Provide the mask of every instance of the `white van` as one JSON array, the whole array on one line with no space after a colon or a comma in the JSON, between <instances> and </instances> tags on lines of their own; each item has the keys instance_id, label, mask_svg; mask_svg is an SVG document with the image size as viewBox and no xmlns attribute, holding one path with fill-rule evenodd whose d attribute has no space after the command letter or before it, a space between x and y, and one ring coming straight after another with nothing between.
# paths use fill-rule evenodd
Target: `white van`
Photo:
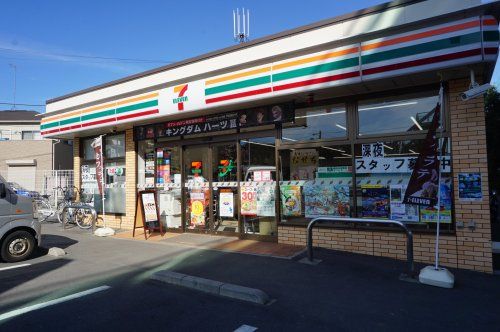
<instances>
[{"instance_id":1,"label":"white van","mask_svg":"<svg viewBox=\"0 0 500 332\"><path fill-rule=\"evenodd\" d=\"M3 261L8 262L16 262L27 259L41 243L41 224L34 216L34 207L32 198L16 194L12 188L7 183L4 178L0 176L0 256Z\"/></svg>"}]
</instances>

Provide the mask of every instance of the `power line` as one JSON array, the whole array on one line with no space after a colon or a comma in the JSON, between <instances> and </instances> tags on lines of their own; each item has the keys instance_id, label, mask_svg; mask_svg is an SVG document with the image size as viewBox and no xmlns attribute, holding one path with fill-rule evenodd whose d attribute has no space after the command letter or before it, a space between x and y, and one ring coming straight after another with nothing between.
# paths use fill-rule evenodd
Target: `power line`
<instances>
[{"instance_id":1,"label":"power line","mask_svg":"<svg viewBox=\"0 0 500 332\"><path fill-rule=\"evenodd\" d=\"M19 106L23 106L40 107L45 106L47 105L41 104L30 104L16 103L0 102L0 105L12 105Z\"/></svg>"},{"instance_id":2,"label":"power line","mask_svg":"<svg viewBox=\"0 0 500 332\"><path fill-rule=\"evenodd\" d=\"M171 61L148 59L126 58L109 57L97 56L93 56L77 54L53 53L37 52L39 51L22 50L10 48L0 48L0 51L5 51L18 53L32 55L36 55L52 57L61 57L74 58L87 59L102 60L123 61L127 62L152 63L172 63L176 61ZM66 61L63 59L53 59L59 61Z\"/></svg>"}]
</instances>

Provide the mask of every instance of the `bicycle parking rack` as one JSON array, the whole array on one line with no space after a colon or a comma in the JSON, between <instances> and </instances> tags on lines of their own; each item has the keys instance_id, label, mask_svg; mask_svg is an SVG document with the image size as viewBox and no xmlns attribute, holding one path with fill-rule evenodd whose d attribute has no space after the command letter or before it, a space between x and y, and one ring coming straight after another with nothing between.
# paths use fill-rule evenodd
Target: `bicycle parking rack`
<instances>
[{"instance_id":1,"label":"bicycle parking rack","mask_svg":"<svg viewBox=\"0 0 500 332\"><path fill-rule=\"evenodd\" d=\"M85 205L80 203L75 204L71 204L64 207L62 213L64 214L68 208L82 208L90 210L92 214L92 225L91 229L93 234L94 232L97 219L97 214L95 208L89 205ZM65 230L66 228L66 223L64 219L62 221L62 229Z\"/></svg>"},{"instance_id":2,"label":"bicycle parking rack","mask_svg":"<svg viewBox=\"0 0 500 332\"><path fill-rule=\"evenodd\" d=\"M307 260L303 260L302 262L315 265L320 261L314 260L313 251L313 227L317 224L325 222L360 223L389 224L398 226L406 232L407 238L407 259L408 273L401 274L400 279L406 281L416 281L415 276L413 252L413 235L410 229L402 222L393 220L388 220L357 218L326 217L319 217L311 220L307 228Z\"/></svg>"}]
</instances>

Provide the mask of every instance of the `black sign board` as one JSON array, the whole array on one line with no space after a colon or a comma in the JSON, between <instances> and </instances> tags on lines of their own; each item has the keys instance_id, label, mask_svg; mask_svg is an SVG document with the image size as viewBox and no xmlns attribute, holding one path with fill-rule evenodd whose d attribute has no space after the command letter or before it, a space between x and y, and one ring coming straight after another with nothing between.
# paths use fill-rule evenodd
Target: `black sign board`
<instances>
[{"instance_id":1,"label":"black sign board","mask_svg":"<svg viewBox=\"0 0 500 332\"><path fill-rule=\"evenodd\" d=\"M276 123L290 122L294 121L294 110L293 103L287 103L278 105L266 106L247 109L233 112L197 117L184 120L166 122L157 124L135 127L135 140L141 140L168 137L176 137L234 129L242 127L250 127Z\"/></svg>"}]
</instances>

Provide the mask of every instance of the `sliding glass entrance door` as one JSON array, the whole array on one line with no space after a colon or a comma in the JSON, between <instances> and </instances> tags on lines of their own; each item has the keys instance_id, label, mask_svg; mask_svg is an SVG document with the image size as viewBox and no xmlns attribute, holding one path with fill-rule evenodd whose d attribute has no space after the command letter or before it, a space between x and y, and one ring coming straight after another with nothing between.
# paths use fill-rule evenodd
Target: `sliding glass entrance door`
<instances>
[{"instance_id":1,"label":"sliding glass entrance door","mask_svg":"<svg viewBox=\"0 0 500 332\"><path fill-rule=\"evenodd\" d=\"M184 175L185 173L184 189L186 206L185 213L185 227L186 231L195 230L203 232L209 232L211 227L210 219L212 214L210 211L211 201L210 196L210 167L209 150L207 146L187 146L184 151Z\"/></svg>"},{"instance_id":2,"label":"sliding glass entrance door","mask_svg":"<svg viewBox=\"0 0 500 332\"><path fill-rule=\"evenodd\" d=\"M238 165L237 148L236 143L226 143L214 144L211 146L212 158L212 177L213 209L213 231L217 233L239 234L239 226L238 217L239 213L238 202Z\"/></svg>"}]
</instances>

